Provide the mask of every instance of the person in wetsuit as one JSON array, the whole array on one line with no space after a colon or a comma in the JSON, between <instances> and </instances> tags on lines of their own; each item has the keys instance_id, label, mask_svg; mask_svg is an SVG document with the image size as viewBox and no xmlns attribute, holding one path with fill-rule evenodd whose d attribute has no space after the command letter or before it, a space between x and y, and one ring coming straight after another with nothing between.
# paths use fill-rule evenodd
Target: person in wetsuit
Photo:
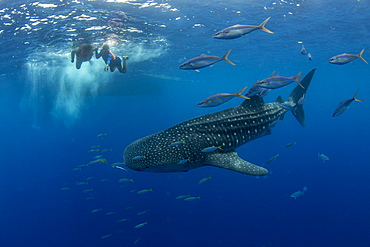
<instances>
[{"instance_id":1,"label":"person in wetsuit","mask_svg":"<svg viewBox=\"0 0 370 247\"><path fill-rule=\"evenodd\" d=\"M123 55L122 60L118 57L113 54L109 49L109 46L106 44L105 43L99 53L96 49L96 57L98 60L101 56L102 57L106 64L104 68L104 71L108 71L109 67L111 72L113 72L116 68L121 73L126 73L127 69L126 60L128 60L128 57ZM123 63L122 61L123 59Z\"/></svg>"},{"instance_id":2,"label":"person in wetsuit","mask_svg":"<svg viewBox=\"0 0 370 247\"><path fill-rule=\"evenodd\" d=\"M94 45L88 44L82 44L81 46L75 49L72 49L71 54L71 62L73 63L76 56L76 68L79 69L80 69L83 62L90 61L93 55L93 51L96 51L97 49Z\"/></svg>"}]
</instances>

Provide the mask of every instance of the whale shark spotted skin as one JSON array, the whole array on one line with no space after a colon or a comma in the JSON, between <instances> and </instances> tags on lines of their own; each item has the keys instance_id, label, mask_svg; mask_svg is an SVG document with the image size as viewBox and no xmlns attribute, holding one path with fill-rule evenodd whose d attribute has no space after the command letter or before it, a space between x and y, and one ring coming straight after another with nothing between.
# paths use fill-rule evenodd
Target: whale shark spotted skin
<instances>
[{"instance_id":1,"label":"whale shark spotted skin","mask_svg":"<svg viewBox=\"0 0 370 247\"><path fill-rule=\"evenodd\" d=\"M126 147L124 154L124 159L126 166L133 170L151 172L182 172L200 167L209 165L231 170L245 174L259 176L267 175L268 170L264 168L250 163L240 158L235 149L255 139L271 134L271 128L282 119L287 111L278 104L283 102L280 96L276 102L265 104L262 98L257 95L245 101L240 105L232 108L198 117L189 120L178 124L168 129L148 136L135 141ZM301 104L296 104L306 93L308 87L315 72L315 69L308 73L301 82L304 88L297 86L293 90L289 97L288 102L295 105L294 115L303 127L305 124L303 108ZM203 150L214 150L209 152Z\"/></svg>"}]
</instances>

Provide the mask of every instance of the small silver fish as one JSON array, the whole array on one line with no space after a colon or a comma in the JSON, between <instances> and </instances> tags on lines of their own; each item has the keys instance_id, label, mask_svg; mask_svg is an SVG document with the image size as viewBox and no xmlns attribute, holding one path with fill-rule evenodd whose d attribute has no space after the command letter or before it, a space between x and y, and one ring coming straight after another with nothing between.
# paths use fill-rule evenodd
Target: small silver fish
<instances>
[{"instance_id":1,"label":"small silver fish","mask_svg":"<svg viewBox=\"0 0 370 247\"><path fill-rule=\"evenodd\" d=\"M182 144L184 144L187 142L183 141L176 141L172 143L169 145L173 147L178 146Z\"/></svg>"},{"instance_id":2,"label":"small silver fish","mask_svg":"<svg viewBox=\"0 0 370 247\"><path fill-rule=\"evenodd\" d=\"M290 147L297 144L295 143L297 142L290 142L292 143L288 143L286 146L286 147Z\"/></svg>"},{"instance_id":3,"label":"small silver fish","mask_svg":"<svg viewBox=\"0 0 370 247\"><path fill-rule=\"evenodd\" d=\"M197 183L200 184L201 184L205 182L210 179L212 179L211 175L210 177L207 177L202 179Z\"/></svg>"},{"instance_id":4,"label":"small silver fish","mask_svg":"<svg viewBox=\"0 0 370 247\"><path fill-rule=\"evenodd\" d=\"M288 111L290 111L294 112L295 108L295 105L293 105L289 102L281 102L283 103L278 103L279 106Z\"/></svg>"},{"instance_id":5,"label":"small silver fish","mask_svg":"<svg viewBox=\"0 0 370 247\"><path fill-rule=\"evenodd\" d=\"M189 195L182 195L175 198L178 199L183 199L188 197L192 197Z\"/></svg>"},{"instance_id":6,"label":"small silver fish","mask_svg":"<svg viewBox=\"0 0 370 247\"><path fill-rule=\"evenodd\" d=\"M304 191L299 191L301 190L297 191L291 194L290 197L295 199L296 201L297 197L303 196L301 195L304 195Z\"/></svg>"},{"instance_id":7,"label":"small silver fish","mask_svg":"<svg viewBox=\"0 0 370 247\"><path fill-rule=\"evenodd\" d=\"M180 160L178 163L178 165L182 165L190 161L190 159L182 159L184 160Z\"/></svg>"},{"instance_id":8,"label":"small silver fish","mask_svg":"<svg viewBox=\"0 0 370 247\"><path fill-rule=\"evenodd\" d=\"M272 34L273 32L266 28L265 29L265 24L268 22L271 17L268 17L267 19L258 26L250 25L237 25L231 26L220 31L213 35L212 38L221 39L233 39L238 38L249 33L258 29L262 29L261 30Z\"/></svg>"},{"instance_id":9,"label":"small silver fish","mask_svg":"<svg viewBox=\"0 0 370 247\"><path fill-rule=\"evenodd\" d=\"M202 152L207 152L205 153L209 152L212 152L218 149L222 150L222 146L217 147L213 146L209 147L202 149L201 153Z\"/></svg>"},{"instance_id":10,"label":"small silver fish","mask_svg":"<svg viewBox=\"0 0 370 247\"><path fill-rule=\"evenodd\" d=\"M196 197L188 197L183 200L185 201L191 201L200 200L200 196Z\"/></svg>"},{"instance_id":11,"label":"small silver fish","mask_svg":"<svg viewBox=\"0 0 370 247\"><path fill-rule=\"evenodd\" d=\"M143 227L149 223L147 222L143 222L145 223L141 223L135 226L134 228L138 229Z\"/></svg>"},{"instance_id":12,"label":"small silver fish","mask_svg":"<svg viewBox=\"0 0 370 247\"><path fill-rule=\"evenodd\" d=\"M357 98L356 98L358 91L359 90L357 90L354 95L353 98L342 101L340 103L335 110L332 116L333 117L339 116L340 115L348 108L350 104L354 101L362 102L363 101Z\"/></svg>"},{"instance_id":13,"label":"small silver fish","mask_svg":"<svg viewBox=\"0 0 370 247\"><path fill-rule=\"evenodd\" d=\"M266 163L267 164L268 164L274 161L275 160L277 160L275 159L281 155L279 154L278 154L274 156L269 159Z\"/></svg>"},{"instance_id":14,"label":"small silver fish","mask_svg":"<svg viewBox=\"0 0 370 247\"><path fill-rule=\"evenodd\" d=\"M145 190L141 190L136 193L139 194L144 194L149 192L153 192L153 190L151 189L143 189Z\"/></svg>"},{"instance_id":15,"label":"small silver fish","mask_svg":"<svg viewBox=\"0 0 370 247\"><path fill-rule=\"evenodd\" d=\"M120 222L130 221L129 220L129 219L122 219L115 221L119 223Z\"/></svg>"},{"instance_id":16,"label":"small silver fish","mask_svg":"<svg viewBox=\"0 0 370 247\"><path fill-rule=\"evenodd\" d=\"M237 65L227 58L232 49L229 49L225 54L224 56L220 57L208 55L203 54L197 57L191 59L180 65L179 69L190 70L197 70L214 64L222 60L224 60L229 63L233 65Z\"/></svg>"},{"instance_id":17,"label":"small silver fish","mask_svg":"<svg viewBox=\"0 0 370 247\"><path fill-rule=\"evenodd\" d=\"M342 65L346 64L353 61L354 60L358 58L359 58L364 61L364 62L368 64L368 62L364 59L362 55L365 50L366 49L362 49L360 53L358 55L350 54L342 53L344 54L337 55L329 59L328 62L333 64Z\"/></svg>"},{"instance_id":18,"label":"small silver fish","mask_svg":"<svg viewBox=\"0 0 370 247\"><path fill-rule=\"evenodd\" d=\"M218 106L227 102L235 97L239 97L245 99L251 99L241 94L248 86L240 90L236 93L235 94L225 93L217 93L203 100L199 103L198 102L197 106L202 107L213 107Z\"/></svg>"},{"instance_id":19,"label":"small silver fish","mask_svg":"<svg viewBox=\"0 0 370 247\"><path fill-rule=\"evenodd\" d=\"M97 159L95 160L94 160L88 163L89 165L94 164L101 163L105 163L106 165L107 161L106 159Z\"/></svg>"},{"instance_id":20,"label":"small silver fish","mask_svg":"<svg viewBox=\"0 0 370 247\"><path fill-rule=\"evenodd\" d=\"M305 94L298 100L297 104L300 105L301 105L306 101L305 97Z\"/></svg>"},{"instance_id":21,"label":"small silver fish","mask_svg":"<svg viewBox=\"0 0 370 247\"><path fill-rule=\"evenodd\" d=\"M102 211L102 209L100 208L92 210L91 209L91 213L96 213L100 211Z\"/></svg>"},{"instance_id":22,"label":"small silver fish","mask_svg":"<svg viewBox=\"0 0 370 247\"><path fill-rule=\"evenodd\" d=\"M258 83L256 83L247 91L246 95L247 97L251 97L255 95L260 94L264 88L260 87L259 87Z\"/></svg>"},{"instance_id":23,"label":"small silver fish","mask_svg":"<svg viewBox=\"0 0 370 247\"><path fill-rule=\"evenodd\" d=\"M301 84L299 80L300 76L302 72L299 72L296 76L292 76L288 77L285 76L275 75L272 76L259 81L257 81L258 86L264 88L271 89L275 89L283 87L288 85L295 81L296 82L303 88L304 88Z\"/></svg>"},{"instance_id":24,"label":"small silver fish","mask_svg":"<svg viewBox=\"0 0 370 247\"><path fill-rule=\"evenodd\" d=\"M149 212L151 210L143 210L145 211L138 212L137 215L143 215Z\"/></svg>"},{"instance_id":25,"label":"small silver fish","mask_svg":"<svg viewBox=\"0 0 370 247\"><path fill-rule=\"evenodd\" d=\"M135 158L134 156L132 160L135 161L146 158L146 156L135 156Z\"/></svg>"},{"instance_id":26,"label":"small silver fish","mask_svg":"<svg viewBox=\"0 0 370 247\"><path fill-rule=\"evenodd\" d=\"M123 178L121 179L119 179L119 183L130 182L134 182L134 180L133 179Z\"/></svg>"},{"instance_id":27,"label":"small silver fish","mask_svg":"<svg viewBox=\"0 0 370 247\"><path fill-rule=\"evenodd\" d=\"M76 182L76 185L88 185L88 182Z\"/></svg>"},{"instance_id":28,"label":"small silver fish","mask_svg":"<svg viewBox=\"0 0 370 247\"><path fill-rule=\"evenodd\" d=\"M312 60L313 57L312 57L311 53L308 53L307 56L308 60Z\"/></svg>"},{"instance_id":29,"label":"small silver fish","mask_svg":"<svg viewBox=\"0 0 370 247\"><path fill-rule=\"evenodd\" d=\"M324 153L319 154L321 153L318 153L318 159L324 162L325 162L329 160L329 157L323 154Z\"/></svg>"},{"instance_id":30,"label":"small silver fish","mask_svg":"<svg viewBox=\"0 0 370 247\"><path fill-rule=\"evenodd\" d=\"M307 51L303 44L302 43L302 47L300 52L302 55L306 55L307 53Z\"/></svg>"},{"instance_id":31,"label":"small silver fish","mask_svg":"<svg viewBox=\"0 0 370 247\"><path fill-rule=\"evenodd\" d=\"M101 239L105 239L111 237L113 235L111 234L107 234L109 235L105 235L101 237Z\"/></svg>"},{"instance_id":32,"label":"small silver fish","mask_svg":"<svg viewBox=\"0 0 370 247\"><path fill-rule=\"evenodd\" d=\"M124 171L129 172L128 170L120 166L116 165L112 165L114 164L110 165L114 168L119 169Z\"/></svg>"}]
</instances>

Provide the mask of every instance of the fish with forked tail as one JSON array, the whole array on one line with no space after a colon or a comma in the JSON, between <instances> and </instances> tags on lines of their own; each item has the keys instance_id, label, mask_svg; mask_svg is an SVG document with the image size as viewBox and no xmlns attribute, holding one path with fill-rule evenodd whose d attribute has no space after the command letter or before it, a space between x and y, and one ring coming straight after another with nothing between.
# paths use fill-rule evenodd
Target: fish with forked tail
<instances>
[{"instance_id":1,"label":"fish with forked tail","mask_svg":"<svg viewBox=\"0 0 370 247\"><path fill-rule=\"evenodd\" d=\"M299 80L302 72L300 72L295 76L291 76L289 77L277 75L274 75L274 73L269 77L262 80L257 81L256 83L258 86L259 87L269 89L275 89L280 88L286 86L295 81L296 82L303 88L304 88L300 82Z\"/></svg>"},{"instance_id":2,"label":"fish with forked tail","mask_svg":"<svg viewBox=\"0 0 370 247\"><path fill-rule=\"evenodd\" d=\"M262 176L267 174L268 170L264 168L250 163L240 158L235 149L255 139L271 134L271 128L282 119L287 110L279 106L278 102L269 103L265 104L262 98L257 95L243 101L241 105L221 111L194 118L176 125L166 130L148 136L135 141L127 146L123 154L126 166L133 170L151 172L183 172L204 166L213 166L230 170L245 174L257 176ZM288 102L292 101L296 103L305 94L315 72L315 68L307 74L301 82L304 88L296 86L290 94ZM295 111L292 112L301 125L305 126L305 121L303 105L297 105ZM173 147L169 144L179 140L186 140L186 143ZM211 152L204 152L203 150L210 147L218 147ZM145 159L134 160L133 158L139 155L145 155ZM183 160L187 160L187 162L179 162Z\"/></svg>"},{"instance_id":3,"label":"fish with forked tail","mask_svg":"<svg viewBox=\"0 0 370 247\"><path fill-rule=\"evenodd\" d=\"M238 38L249 33L258 29L262 29L261 30L272 34L273 32L266 28L265 29L265 24L268 22L271 17L268 17L265 21L258 26L248 25L237 25L231 26L220 31L213 35L212 38L221 39L233 39Z\"/></svg>"},{"instance_id":4,"label":"fish with forked tail","mask_svg":"<svg viewBox=\"0 0 370 247\"><path fill-rule=\"evenodd\" d=\"M346 64L353 61L354 60L358 58L359 58L365 62L367 65L368 63L362 56L365 50L366 49L362 49L360 53L358 55L352 54L342 53L344 54L337 55L329 59L328 62L333 64L342 65Z\"/></svg>"},{"instance_id":5,"label":"fish with forked tail","mask_svg":"<svg viewBox=\"0 0 370 247\"><path fill-rule=\"evenodd\" d=\"M229 49L225 54L225 55L221 57L208 55L203 54L197 57L191 59L180 65L179 69L190 70L197 70L202 68L207 67L216 63L222 60L224 60L229 63L233 65L237 65L236 64L229 60L228 57L232 49Z\"/></svg>"},{"instance_id":6,"label":"fish with forked tail","mask_svg":"<svg viewBox=\"0 0 370 247\"><path fill-rule=\"evenodd\" d=\"M249 99L249 98L240 94L248 87L244 87L244 88L234 94L226 93L217 93L203 100L200 103L196 104L200 107L213 107L218 106L227 102L233 98L235 97L239 97L245 99Z\"/></svg>"},{"instance_id":7,"label":"fish with forked tail","mask_svg":"<svg viewBox=\"0 0 370 247\"><path fill-rule=\"evenodd\" d=\"M335 117L341 115L350 105L353 101L363 102L361 101L363 100L358 99L357 96L358 91L356 91L353 97L353 98L342 101L340 103L335 110L332 116L333 117Z\"/></svg>"}]
</instances>

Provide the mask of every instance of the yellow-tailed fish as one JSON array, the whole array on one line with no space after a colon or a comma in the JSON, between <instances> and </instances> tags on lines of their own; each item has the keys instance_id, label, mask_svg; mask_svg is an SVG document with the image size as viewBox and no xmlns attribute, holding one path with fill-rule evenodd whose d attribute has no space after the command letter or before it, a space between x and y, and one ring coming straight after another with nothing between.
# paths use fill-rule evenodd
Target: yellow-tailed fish
<instances>
[{"instance_id":1,"label":"yellow-tailed fish","mask_svg":"<svg viewBox=\"0 0 370 247\"><path fill-rule=\"evenodd\" d=\"M192 197L189 195L182 195L175 198L178 199L183 199L187 197Z\"/></svg>"},{"instance_id":2,"label":"yellow-tailed fish","mask_svg":"<svg viewBox=\"0 0 370 247\"><path fill-rule=\"evenodd\" d=\"M107 164L107 160L105 159L96 159L98 160L94 160L88 163L90 166L92 164L103 163Z\"/></svg>"},{"instance_id":3,"label":"yellow-tailed fish","mask_svg":"<svg viewBox=\"0 0 370 247\"><path fill-rule=\"evenodd\" d=\"M183 141L176 141L172 143L169 145L174 147L177 146L178 146L182 144L185 144L187 142Z\"/></svg>"},{"instance_id":4,"label":"yellow-tailed fish","mask_svg":"<svg viewBox=\"0 0 370 247\"><path fill-rule=\"evenodd\" d=\"M145 190L141 190L136 193L139 194L144 194L149 192L153 192L153 190L151 189L143 189Z\"/></svg>"},{"instance_id":5,"label":"yellow-tailed fish","mask_svg":"<svg viewBox=\"0 0 370 247\"><path fill-rule=\"evenodd\" d=\"M210 179L212 179L211 175L210 177L207 177L202 179L197 183L200 184L201 184L205 182Z\"/></svg>"},{"instance_id":6,"label":"yellow-tailed fish","mask_svg":"<svg viewBox=\"0 0 370 247\"><path fill-rule=\"evenodd\" d=\"M121 219L119 220L115 221L117 222L122 222L129 221L129 219Z\"/></svg>"},{"instance_id":7,"label":"yellow-tailed fish","mask_svg":"<svg viewBox=\"0 0 370 247\"><path fill-rule=\"evenodd\" d=\"M188 197L183 200L187 201L191 201L200 200L200 196L196 197Z\"/></svg>"},{"instance_id":8,"label":"yellow-tailed fish","mask_svg":"<svg viewBox=\"0 0 370 247\"><path fill-rule=\"evenodd\" d=\"M126 182L134 182L134 180L133 179L123 178L121 179L119 179L120 184L121 183Z\"/></svg>"},{"instance_id":9,"label":"yellow-tailed fish","mask_svg":"<svg viewBox=\"0 0 370 247\"><path fill-rule=\"evenodd\" d=\"M203 149L202 148L202 152L212 152L218 149L221 150L222 150L222 146L217 147L213 146L209 147L207 147Z\"/></svg>"},{"instance_id":10,"label":"yellow-tailed fish","mask_svg":"<svg viewBox=\"0 0 370 247\"><path fill-rule=\"evenodd\" d=\"M76 182L76 185L88 185L88 182Z\"/></svg>"},{"instance_id":11,"label":"yellow-tailed fish","mask_svg":"<svg viewBox=\"0 0 370 247\"><path fill-rule=\"evenodd\" d=\"M268 164L274 161L275 160L277 160L275 159L281 155L279 154L278 154L274 156L269 159L266 163L267 164Z\"/></svg>"},{"instance_id":12,"label":"yellow-tailed fish","mask_svg":"<svg viewBox=\"0 0 370 247\"><path fill-rule=\"evenodd\" d=\"M227 93L217 93L203 100L199 103L198 102L197 106L202 107L213 107L218 106L227 102L235 97L239 97L245 99L251 99L247 97L240 94L249 86L245 87L236 93L235 94Z\"/></svg>"},{"instance_id":13,"label":"yellow-tailed fish","mask_svg":"<svg viewBox=\"0 0 370 247\"><path fill-rule=\"evenodd\" d=\"M296 142L290 142L292 143L288 143L286 146L286 147L290 147L296 144Z\"/></svg>"},{"instance_id":14,"label":"yellow-tailed fish","mask_svg":"<svg viewBox=\"0 0 370 247\"><path fill-rule=\"evenodd\" d=\"M134 228L138 229L143 227L149 223L147 222L143 222L145 223L141 223L135 226Z\"/></svg>"},{"instance_id":15,"label":"yellow-tailed fish","mask_svg":"<svg viewBox=\"0 0 370 247\"><path fill-rule=\"evenodd\" d=\"M112 236L112 234L107 234L109 235L105 235L101 237L101 239L105 239Z\"/></svg>"}]
</instances>

